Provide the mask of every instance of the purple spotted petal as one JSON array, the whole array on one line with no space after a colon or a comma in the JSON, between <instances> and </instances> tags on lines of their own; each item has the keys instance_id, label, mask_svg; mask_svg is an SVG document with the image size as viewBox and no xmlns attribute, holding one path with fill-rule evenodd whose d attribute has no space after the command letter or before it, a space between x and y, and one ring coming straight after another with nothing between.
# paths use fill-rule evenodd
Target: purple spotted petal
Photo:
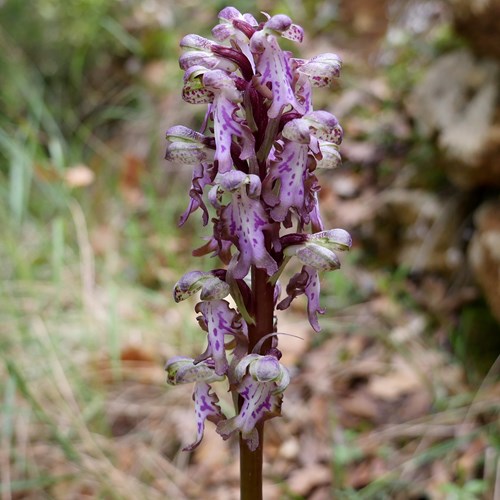
<instances>
[{"instance_id":1,"label":"purple spotted petal","mask_svg":"<svg viewBox=\"0 0 500 500\"><path fill-rule=\"evenodd\" d=\"M188 34L183 37L179 43L182 50L191 50L210 51L212 47L215 43L207 38L200 36L196 34Z\"/></svg>"},{"instance_id":2,"label":"purple spotted petal","mask_svg":"<svg viewBox=\"0 0 500 500\"><path fill-rule=\"evenodd\" d=\"M309 144L311 138L311 134L310 125L308 121L302 118L302 119L298 118L287 122L283 128L282 133L283 138L285 138L291 141L300 143L301 144Z\"/></svg>"},{"instance_id":3,"label":"purple spotted petal","mask_svg":"<svg viewBox=\"0 0 500 500\"><path fill-rule=\"evenodd\" d=\"M217 426L217 431L224 439L228 439L233 433L239 431L246 442L249 449L253 451L258 447L259 441L257 430L255 428L257 423L281 414L282 393L275 394L276 386L275 382L270 382L260 383L253 379L251 375L246 375L237 390L243 399L243 403L240 410L239 414L232 418L220 421Z\"/></svg>"},{"instance_id":4,"label":"purple spotted petal","mask_svg":"<svg viewBox=\"0 0 500 500\"><path fill-rule=\"evenodd\" d=\"M274 15L271 18L268 14L264 13L269 20L264 24L263 30L270 30L278 33L284 38L300 43L303 41L304 33L303 28L298 25L292 23L292 20L287 16L283 14Z\"/></svg>"},{"instance_id":5,"label":"purple spotted petal","mask_svg":"<svg viewBox=\"0 0 500 500\"><path fill-rule=\"evenodd\" d=\"M204 144L207 138L202 134L182 125L177 125L169 128L166 132L166 139L171 142L182 141Z\"/></svg>"},{"instance_id":6,"label":"purple spotted petal","mask_svg":"<svg viewBox=\"0 0 500 500\"><path fill-rule=\"evenodd\" d=\"M202 66L208 69L218 69L231 72L236 70L237 66L233 61L216 55L211 52L205 51L189 51L182 54L179 59L179 64L182 70L186 70L191 67L197 65Z\"/></svg>"},{"instance_id":7,"label":"purple spotted petal","mask_svg":"<svg viewBox=\"0 0 500 500\"><path fill-rule=\"evenodd\" d=\"M304 269L308 276L308 278L305 289L305 293L307 298L307 308L309 321L311 325L316 332L320 332L321 328L318 321L317 314L324 314L325 310L320 307L320 284L317 270L309 266L304 266Z\"/></svg>"},{"instance_id":8,"label":"purple spotted petal","mask_svg":"<svg viewBox=\"0 0 500 500\"><path fill-rule=\"evenodd\" d=\"M183 101L193 104L207 104L212 103L214 99L214 95L212 91L204 86L202 79L203 75L207 70L207 69L201 66L192 66L187 69L184 76L184 84L182 92Z\"/></svg>"},{"instance_id":9,"label":"purple spotted petal","mask_svg":"<svg viewBox=\"0 0 500 500\"><path fill-rule=\"evenodd\" d=\"M233 166L233 161L231 155L231 146L234 135L241 140L241 150L240 159L246 159L254 154L254 138L249 128L246 124L237 114L240 107L241 95L237 89L233 80L221 70L207 71L203 77L203 84L214 96L212 108L214 127L214 136L216 144L216 149L215 158L218 162L218 171L222 173L230 171Z\"/></svg>"},{"instance_id":10,"label":"purple spotted petal","mask_svg":"<svg viewBox=\"0 0 500 500\"><path fill-rule=\"evenodd\" d=\"M212 183L214 176L213 164L200 163L193 168L192 182L191 187L189 192L190 200L189 204L185 212L180 216L179 225L181 226L186 222L191 213L200 208L202 209L203 213L202 221L204 226L208 224L209 214L203 199L203 191L205 186Z\"/></svg>"},{"instance_id":11,"label":"purple spotted petal","mask_svg":"<svg viewBox=\"0 0 500 500\"><path fill-rule=\"evenodd\" d=\"M308 152L308 148L307 144L301 144L294 142L286 141L282 152L278 154L278 161L273 162L264 183L263 190L263 199L268 205L273 207L270 213L273 220L280 222L284 221L292 207L302 212L304 207L305 192L304 181L306 173Z\"/></svg>"},{"instance_id":12,"label":"purple spotted petal","mask_svg":"<svg viewBox=\"0 0 500 500\"><path fill-rule=\"evenodd\" d=\"M342 64L340 58L335 54L327 53L318 55L300 65L298 69L299 72L307 77L313 87L323 87L330 86L334 78L339 77Z\"/></svg>"},{"instance_id":13,"label":"purple spotted petal","mask_svg":"<svg viewBox=\"0 0 500 500\"><path fill-rule=\"evenodd\" d=\"M181 277L181 279L174 285L173 294L175 302L179 302L186 299L194 294L202 288L202 280L208 273L200 271L190 271Z\"/></svg>"},{"instance_id":14,"label":"purple spotted petal","mask_svg":"<svg viewBox=\"0 0 500 500\"><path fill-rule=\"evenodd\" d=\"M197 433L196 440L191 444L182 449L185 451L191 451L199 445L203 437L205 425L205 421L208 420L216 424L223 420L224 416L218 404L219 400L216 394L210 392L211 388L209 384L201 382L196 384L193 395L193 399L195 403L195 409L197 428Z\"/></svg>"},{"instance_id":15,"label":"purple spotted petal","mask_svg":"<svg viewBox=\"0 0 500 500\"><path fill-rule=\"evenodd\" d=\"M295 42L300 43L303 41L304 36L304 32L303 28L298 25L294 24L291 24L291 25L287 30L282 33L282 37Z\"/></svg>"},{"instance_id":16,"label":"purple spotted petal","mask_svg":"<svg viewBox=\"0 0 500 500\"><path fill-rule=\"evenodd\" d=\"M207 160L208 156L205 148L202 144L177 141L169 144L167 148L165 158L166 160L180 165L193 166L197 165Z\"/></svg>"},{"instance_id":17,"label":"purple spotted petal","mask_svg":"<svg viewBox=\"0 0 500 500\"><path fill-rule=\"evenodd\" d=\"M324 314L324 310L319 306L320 290L320 285L317 270L311 267L305 265L300 272L295 274L290 280L286 288L287 297L280 302L277 306L277 310L284 310L288 308L295 297L306 293L308 302L307 306L309 322L317 333L321 328L317 318L317 314Z\"/></svg>"},{"instance_id":18,"label":"purple spotted petal","mask_svg":"<svg viewBox=\"0 0 500 500\"><path fill-rule=\"evenodd\" d=\"M259 54L256 70L260 75L260 83L264 86L270 85L272 90L272 103L268 111L269 118L275 118L280 115L285 107L290 105L298 112L303 114L304 110L303 106L298 101L291 86L293 79L290 64L289 57L280 47L274 35L269 34L264 31L260 31L255 33L251 40L250 45L252 51Z\"/></svg>"},{"instance_id":19,"label":"purple spotted petal","mask_svg":"<svg viewBox=\"0 0 500 500\"><path fill-rule=\"evenodd\" d=\"M215 374L222 375L226 373L229 365L226 357L225 346L225 335L234 335L238 328L242 329L242 324L236 313L225 300L213 300L211 301L201 302L197 304L195 310L202 315L201 319L207 330L207 335L208 345L206 351L196 359L201 360L211 357L215 364Z\"/></svg>"},{"instance_id":20,"label":"purple spotted petal","mask_svg":"<svg viewBox=\"0 0 500 500\"><path fill-rule=\"evenodd\" d=\"M318 140L331 142L340 146L343 136L343 132L342 128L339 124L337 118L332 114L322 110L314 111L305 116L302 118L308 122L311 132Z\"/></svg>"},{"instance_id":21,"label":"purple spotted petal","mask_svg":"<svg viewBox=\"0 0 500 500\"><path fill-rule=\"evenodd\" d=\"M240 252L237 264L234 270L234 278L239 279L244 278L252 265L265 270L269 276L277 272L278 266L266 249L263 230L268 226L266 213L259 199L250 198L244 186L232 193L232 202L221 210L221 220L224 230L224 238L231 241L236 245Z\"/></svg>"}]
</instances>

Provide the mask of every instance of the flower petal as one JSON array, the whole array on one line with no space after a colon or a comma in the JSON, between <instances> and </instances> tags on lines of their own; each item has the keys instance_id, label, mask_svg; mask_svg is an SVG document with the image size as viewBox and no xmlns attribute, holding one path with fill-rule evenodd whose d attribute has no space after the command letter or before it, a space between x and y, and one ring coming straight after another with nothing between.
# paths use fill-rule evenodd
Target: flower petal
<instances>
[{"instance_id":1,"label":"flower petal","mask_svg":"<svg viewBox=\"0 0 500 500\"><path fill-rule=\"evenodd\" d=\"M202 300L215 300L225 298L229 293L229 285L209 272L192 271L185 274L176 284L173 291L174 299L177 302L184 300L201 290L201 296Z\"/></svg>"},{"instance_id":2,"label":"flower petal","mask_svg":"<svg viewBox=\"0 0 500 500\"><path fill-rule=\"evenodd\" d=\"M336 54L330 53L323 54L320 54L301 64L298 69L299 73L304 74L309 80L314 87L323 87L330 86L334 78L339 76L342 63L340 58Z\"/></svg>"},{"instance_id":3,"label":"flower petal","mask_svg":"<svg viewBox=\"0 0 500 500\"><path fill-rule=\"evenodd\" d=\"M227 372L229 365L226 357L225 344L225 335L233 335L244 328L244 323L235 310L231 309L227 301L223 300L214 300L197 303L195 311L202 314L201 319L206 326L208 345L206 351L195 360L199 361L211 357L215 365L215 373L219 375L223 375Z\"/></svg>"},{"instance_id":4,"label":"flower petal","mask_svg":"<svg viewBox=\"0 0 500 500\"><path fill-rule=\"evenodd\" d=\"M302 213L304 209L305 191L304 181L307 167L308 149L307 144L301 144L296 142L286 141L282 151L277 154L277 161L273 162L264 183L264 192L263 197L265 202L269 205L273 207L270 213L273 220L279 222L284 221L287 216L290 209L293 208Z\"/></svg>"},{"instance_id":5,"label":"flower petal","mask_svg":"<svg viewBox=\"0 0 500 500\"><path fill-rule=\"evenodd\" d=\"M295 245L287 247L284 254L289 256L294 255L304 264L320 271L329 271L339 269L341 264L336 254L327 248L313 243L307 243L300 245Z\"/></svg>"},{"instance_id":6,"label":"flower petal","mask_svg":"<svg viewBox=\"0 0 500 500\"><path fill-rule=\"evenodd\" d=\"M263 231L268 225L266 213L259 199L249 198L245 186L241 185L238 189L233 190L231 203L221 210L221 220L224 229L223 238L233 242L239 250L238 261L233 273L236 279L244 278L252 265L265 270L270 277L277 271L278 266L266 249L265 240ZM259 179L255 176L256 180L249 184L254 192L258 192Z\"/></svg>"},{"instance_id":7,"label":"flower petal","mask_svg":"<svg viewBox=\"0 0 500 500\"><path fill-rule=\"evenodd\" d=\"M334 250L339 250L343 251L351 249L352 244L352 238L348 232L343 229L332 229L330 230L323 231L313 234L307 235L307 240L318 244L326 248Z\"/></svg>"},{"instance_id":8,"label":"flower petal","mask_svg":"<svg viewBox=\"0 0 500 500\"><path fill-rule=\"evenodd\" d=\"M197 433L196 440L191 444L182 449L185 451L191 451L199 445L203 437L205 425L205 421L208 420L216 424L225 418L218 404L219 400L216 394L210 392L211 386L206 383L201 382L196 384L193 395L193 399L195 403L195 410L197 426Z\"/></svg>"},{"instance_id":9,"label":"flower petal","mask_svg":"<svg viewBox=\"0 0 500 500\"><path fill-rule=\"evenodd\" d=\"M273 382L267 382L261 383L253 379L251 375L246 375L237 390L244 400L238 415L227 420L220 421L217 426L217 431L224 439L228 439L234 432L239 431L246 442L250 450L253 451L258 447L259 443L258 433L255 427L257 423L281 414L282 393L275 394L276 384Z\"/></svg>"},{"instance_id":10,"label":"flower petal","mask_svg":"<svg viewBox=\"0 0 500 500\"><path fill-rule=\"evenodd\" d=\"M319 306L320 292L319 279L317 270L309 266L303 265L301 272L295 274L290 280L286 288L287 297L280 302L277 306L277 310L284 310L288 308L295 297L305 293L308 301L307 306L309 322L316 332L321 330L316 314L324 314L325 311Z\"/></svg>"},{"instance_id":11,"label":"flower petal","mask_svg":"<svg viewBox=\"0 0 500 500\"><path fill-rule=\"evenodd\" d=\"M234 81L225 73L219 70L213 70L205 73L203 77L203 83L208 90L214 95L212 110L214 126L214 136L216 144L216 149L215 158L218 162L218 172L223 173L230 171L233 166L233 161L231 155L231 146L234 135L241 140L242 151L240 155L240 159L248 159L254 152L254 138L249 128L243 120L237 116L241 99L241 94L236 88Z\"/></svg>"},{"instance_id":12,"label":"flower petal","mask_svg":"<svg viewBox=\"0 0 500 500\"><path fill-rule=\"evenodd\" d=\"M167 384L174 385L183 384L202 381L207 383L224 380L224 376L219 375L215 373L213 362L206 361L195 364L194 360L191 358L181 356L177 356L168 360L165 366L165 371L167 371Z\"/></svg>"},{"instance_id":13,"label":"flower petal","mask_svg":"<svg viewBox=\"0 0 500 500\"><path fill-rule=\"evenodd\" d=\"M303 106L299 103L292 88L292 84L293 78L288 55L280 48L275 36L263 30L255 33L250 42L250 46L253 52L259 55L256 67L257 72L260 73L260 84L267 87L270 84L272 92L272 103L268 110L269 119L278 117L285 107L290 105L298 112L302 114L304 110Z\"/></svg>"}]
</instances>

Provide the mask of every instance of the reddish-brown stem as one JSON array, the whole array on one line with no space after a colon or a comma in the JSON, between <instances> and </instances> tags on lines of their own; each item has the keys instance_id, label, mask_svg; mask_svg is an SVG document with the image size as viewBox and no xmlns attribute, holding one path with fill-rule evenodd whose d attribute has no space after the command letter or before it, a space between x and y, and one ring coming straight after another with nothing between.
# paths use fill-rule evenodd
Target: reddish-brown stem
<instances>
[{"instance_id":1,"label":"reddish-brown stem","mask_svg":"<svg viewBox=\"0 0 500 500\"><path fill-rule=\"evenodd\" d=\"M254 311L255 325L249 326L249 352L252 352L253 348L263 336L273 331L274 311L274 286L268 283L268 277L266 271L252 267L252 289L254 301ZM259 445L255 451L250 451L244 441L240 438L240 482L241 500L262 500L262 467L263 459L264 423L260 422L256 427L259 434ZM266 352L266 341L261 352Z\"/></svg>"}]
</instances>

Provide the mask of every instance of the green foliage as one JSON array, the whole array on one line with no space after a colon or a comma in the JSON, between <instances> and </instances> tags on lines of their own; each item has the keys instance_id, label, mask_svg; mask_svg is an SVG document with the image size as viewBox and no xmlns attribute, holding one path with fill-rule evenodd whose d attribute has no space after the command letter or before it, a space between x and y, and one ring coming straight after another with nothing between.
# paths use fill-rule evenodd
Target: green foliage
<instances>
[{"instance_id":1,"label":"green foliage","mask_svg":"<svg viewBox=\"0 0 500 500\"><path fill-rule=\"evenodd\" d=\"M469 480L464 485L460 485L449 483L445 484L440 488L445 495L447 500L478 500L485 497L482 496L487 490L487 483L482 480Z\"/></svg>"},{"instance_id":2,"label":"green foliage","mask_svg":"<svg viewBox=\"0 0 500 500\"><path fill-rule=\"evenodd\" d=\"M465 366L467 366L467 376L470 382L475 383L480 383L488 373L500 354L500 328L498 323L492 315L487 304L481 301L465 306L462 310L456 327L451 336L453 348L456 354Z\"/></svg>"}]
</instances>

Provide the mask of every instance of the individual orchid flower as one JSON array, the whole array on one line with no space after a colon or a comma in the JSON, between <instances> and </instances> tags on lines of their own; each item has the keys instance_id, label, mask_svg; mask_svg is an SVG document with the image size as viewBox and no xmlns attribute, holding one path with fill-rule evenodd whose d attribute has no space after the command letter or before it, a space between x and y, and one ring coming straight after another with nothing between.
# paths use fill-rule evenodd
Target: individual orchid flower
<instances>
[{"instance_id":1,"label":"individual orchid flower","mask_svg":"<svg viewBox=\"0 0 500 500\"><path fill-rule=\"evenodd\" d=\"M183 225L186 221L191 213L200 207L203 212L203 224L207 226L209 215L206 206L203 200L203 190L206 185L211 184L216 173L212 163L214 154L214 150L211 146L212 140L204 135L186 127L180 126L174 126L167 130L166 137L170 142L165 157L169 161L186 166L191 166L193 169L191 188L189 194L191 199L187 208L180 218L179 225Z\"/></svg>"},{"instance_id":2,"label":"individual orchid flower","mask_svg":"<svg viewBox=\"0 0 500 500\"><path fill-rule=\"evenodd\" d=\"M197 447L203 438L204 429L206 419L216 424L225 418L218 404L219 400L216 394L211 391L210 383L224 380L224 377L216 374L213 365L209 362L200 363L194 364L194 360L190 358L178 356L171 359L166 363L165 368L167 372L167 382L171 385L190 383L195 382L195 386L193 394L193 399L195 403L195 410L197 426L197 433L196 440L191 444L183 448L183 451L191 451Z\"/></svg>"},{"instance_id":3,"label":"individual orchid flower","mask_svg":"<svg viewBox=\"0 0 500 500\"><path fill-rule=\"evenodd\" d=\"M324 111L316 111L290 121L285 124L282 131L283 142L277 145L276 161L272 162L269 173L264 182L264 199L268 205L272 207L271 214L274 220L282 222L287 218L290 209L294 208L305 221L309 222L308 214L313 210L316 199L311 197L307 187L313 188L316 179L310 172L310 161L309 153L320 155L320 140L324 141L328 140L338 145L342 138L342 130L335 116ZM306 203L306 199L314 203Z\"/></svg>"},{"instance_id":4,"label":"individual orchid flower","mask_svg":"<svg viewBox=\"0 0 500 500\"><path fill-rule=\"evenodd\" d=\"M216 149L215 158L218 162L218 169L219 173L224 173L230 171L233 166L233 161L231 155L231 147L233 136L240 139L241 152L239 156L240 160L245 160L255 154L254 147L254 139L249 128L242 119L237 116L241 99L241 94L237 89L234 80L221 70L207 71L203 76L203 83L205 88L210 90L213 94L214 98L211 110L213 115L214 129L214 134L216 145Z\"/></svg>"},{"instance_id":5,"label":"individual orchid flower","mask_svg":"<svg viewBox=\"0 0 500 500\"><path fill-rule=\"evenodd\" d=\"M290 63L290 57L279 46L276 35L281 35L299 42L303 41L298 26L295 30L292 20L286 15L277 15L270 18L264 25L262 30L255 33L250 42L250 47L253 53L258 54L256 69L259 75L260 89L271 87L271 104L268 111L269 118L276 118L282 113L285 107L290 106L300 113L304 112L304 108L298 101L292 88L293 78Z\"/></svg>"},{"instance_id":6,"label":"individual orchid flower","mask_svg":"<svg viewBox=\"0 0 500 500\"><path fill-rule=\"evenodd\" d=\"M234 271L234 278L243 278L247 275L251 265L265 269L270 276L277 270L277 264L266 249L264 231L267 225L267 216L259 198L261 187L260 179L255 175L251 174L247 175L239 171L234 171L223 175L219 174L216 180L220 189L231 193L231 203L221 208L221 219L223 223L226 239L233 241L239 251L238 263Z\"/></svg>"},{"instance_id":7,"label":"individual orchid flower","mask_svg":"<svg viewBox=\"0 0 500 500\"><path fill-rule=\"evenodd\" d=\"M217 431L224 439L228 439L234 432L239 431L251 452L259 446L259 437L255 427L257 423L261 422L280 414L282 399L282 394L290 382L290 377L287 369L281 365L275 356L267 355L250 354L241 360L236 367L235 374L238 384L236 389L242 398L243 403L238 414L230 419L218 421Z\"/></svg>"}]
</instances>

